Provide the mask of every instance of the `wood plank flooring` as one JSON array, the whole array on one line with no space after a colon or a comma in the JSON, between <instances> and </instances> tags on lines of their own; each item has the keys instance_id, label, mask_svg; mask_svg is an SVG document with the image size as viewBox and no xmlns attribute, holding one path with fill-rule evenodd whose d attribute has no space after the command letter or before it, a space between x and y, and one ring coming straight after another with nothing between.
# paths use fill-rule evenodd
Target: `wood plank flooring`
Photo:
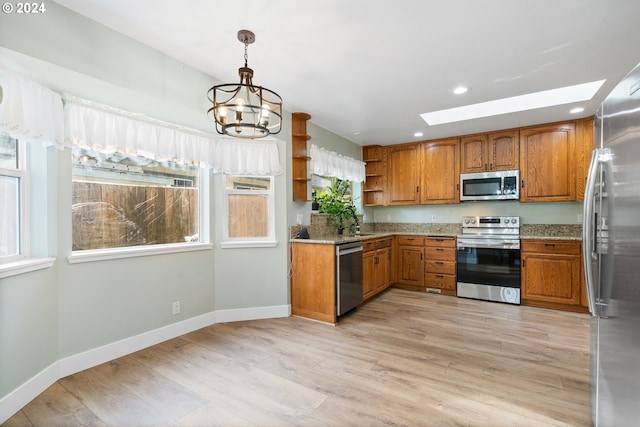
<instances>
[{"instance_id":1,"label":"wood plank flooring","mask_svg":"<svg viewBox=\"0 0 640 427\"><path fill-rule=\"evenodd\" d=\"M415 426L591 426L589 387L589 315L470 300L393 288L341 320L337 327L299 318L288 318L217 324L59 380L4 424L8 426L349 426L401 425Z\"/></svg>"}]
</instances>

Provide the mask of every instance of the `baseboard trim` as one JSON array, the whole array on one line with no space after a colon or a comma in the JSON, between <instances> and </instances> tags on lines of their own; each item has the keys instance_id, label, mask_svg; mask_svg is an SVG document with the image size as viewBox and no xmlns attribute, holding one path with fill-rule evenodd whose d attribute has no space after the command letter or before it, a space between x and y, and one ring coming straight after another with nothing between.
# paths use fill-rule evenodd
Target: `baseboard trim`
<instances>
[{"instance_id":1,"label":"baseboard trim","mask_svg":"<svg viewBox=\"0 0 640 427\"><path fill-rule=\"evenodd\" d=\"M56 361L11 392L0 400L0 424L2 424L32 400L60 379L58 367L58 362Z\"/></svg>"},{"instance_id":2,"label":"baseboard trim","mask_svg":"<svg viewBox=\"0 0 640 427\"><path fill-rule=\"evenodd\" d=\"M198 316L137 335L92 349L78 354L67 357L58 361L60 378L64 377L132 353L179 336L216 323L216 315L214 311L203 315Z\"/></svg>"},{"instance_id":3,"label":"baseboard trim","mask_svg":"<svg viewBox=\"0 0 640 427\"><path fill-rule=\"evenodd\" d=\"M0 399L0 424L5 422L26 405L58 380L67 376L157 344L216 323L284 317L289 317L291 313L290 305L274 306L214 311L137 335L58 360L37 374L4 397Z\"/></svg>"},{"instance_id":4,"label":"baseboard trim","mask_svg":"<svg viewBox=\"0 0 640 427\"><path fill-rule=\"evenodd\" d=\"M272 306L238 309L220 310L216 311L216 323L220 323L251 320L258 320L272 318L291 317L291 305L283 305L281 306Z\"/></svg>"}]
</instances>

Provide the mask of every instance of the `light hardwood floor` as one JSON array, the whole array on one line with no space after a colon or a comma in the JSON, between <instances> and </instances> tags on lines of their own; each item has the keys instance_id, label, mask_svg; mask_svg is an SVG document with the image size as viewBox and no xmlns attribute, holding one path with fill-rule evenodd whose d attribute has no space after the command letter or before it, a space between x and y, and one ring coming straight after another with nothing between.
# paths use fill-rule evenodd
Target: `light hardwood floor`
<instances>
[{"instance_id":1,"label":"light hardwood floor","mask_svg":"<svg viewBox=\"0 0 640 427\"><path fill-rule=\"evenodd\" d=\"M434 426L591 426L589 391L589 315L499 304L409 291L394 288L344 318L337 327L295 317L214 325L62 379L7 421L5 426L234 426L364 426L387 425Z\"/></svg>"}]
</instances>

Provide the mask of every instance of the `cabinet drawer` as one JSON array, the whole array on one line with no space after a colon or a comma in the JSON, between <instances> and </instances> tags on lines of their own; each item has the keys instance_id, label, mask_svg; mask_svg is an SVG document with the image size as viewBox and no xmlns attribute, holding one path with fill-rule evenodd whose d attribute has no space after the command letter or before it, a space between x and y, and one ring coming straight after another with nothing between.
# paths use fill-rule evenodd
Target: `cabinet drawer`
<instances>
[{"instance_id":1,"label":"cabinet drawer","mask_svg":"<svg viewBox=\"0 0 640 427\"><path fill-rule=\"evenodd\" d=\"M425 256L427 260L435 260L452 261L456 261L456 252L455 248L430 247L425 247Z\"/></svg>"},{"instance_id":2,"label":"cabinet drawer","mask_svg":"<svg viewBox=\"0 0 640 427\"><path fill-rule=\"evenodd\" d=\"M376 240L372 239L368 240L366 240L362 242L363 248L363 252L368 252L373 250L376 249Z\"/></svg>"},{"instance_id":3,"label":"cabinet drawer","mask_svg":"<svg viewBox=\"0 0 640 427\"><path fill-rule=\"evenodd\" d=\"M435 260L427 259L426 264L425 271L428 273L435 273L452 275L456 274L456 261L449 261Z\"/></svg>"},{"instance_id":4,"label":"cabinet drawer","mask_svg":"<svg viewBox=\"0 0 640 427\"><path fill-rule=\"evenodd\" d=\"M434 288L456 290L456 280L455 276L450 275L446 275L434 273L425 273L425 283L426 287L430 288Z\"/></svg>"},{"instance_id":5,"label":"cabinet drawer","mask_svg":"<svg viewBox=\"0 0 640 427\"><path fill-rule=\"evenodd\" d=\"M376 240L376 249L378 249L387 248L392 246L393 238L391 237L387 238L385 238Z\"/></svg>"},{"instance_id":6,"label":"cabinet drawer","mask_svg":"<svg viewBox=\"0 0 640 427\"><path fill-rule=\"evenodd\" d=\"M581 252L581 243L577 241L539 240L527 240L525 239L521 241L521 248L522 252L530 252L545 253L560 254L579 255Z\"/></svg>"},{"instance_id":7,"label":"cabinet drawer","mask_svg":"<svg viewBox=\"0 0 640 427\"><path fill-rule=\"evenodd\" d=\"M425 240L425 246L443 247L450 248L456 248L456 239L452 237L426 237Z\"/></svg>"},{"instance_id":8,"label":"cabinet drawer","mask_svg":"<svg viewBox=\"0 0 640 427\"><path fill-rule=\"evenodd\" d=\"M398 236L398 245L401 246L424 246L424 237L420 236Z\"/></svg>"}]
</instances>

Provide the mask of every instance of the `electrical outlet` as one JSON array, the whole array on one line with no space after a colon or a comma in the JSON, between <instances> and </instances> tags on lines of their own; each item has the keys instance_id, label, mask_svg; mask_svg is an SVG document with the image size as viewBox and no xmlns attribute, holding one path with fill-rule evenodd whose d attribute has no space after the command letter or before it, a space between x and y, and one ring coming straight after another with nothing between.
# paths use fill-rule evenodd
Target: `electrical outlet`
<instances>
[{"instance_id":1,"label":"electrical outlet","mask_svg":"<svg viewBox=\"0 0 640 427\"><path fill-rule=\"evenodd\" d=\"M180 313L180 301L175 301L177 302L173 302L172 307L172 314L175 315Z\"/></svg>"},{"instance_id":2,"label":"electrical outlet","mask_svg":"<svg viewBox=\"0 0 640 427\"><path fill-rule=\"evenodd\" d=\"M387 214L386 217L387 222L391 222L391 214Z\"/></svg>"},{"instance_id":3,"label":"electrical outlet","mask_svg":"<svg viewBox=\"0 0 640 427\"><path fill-rule=\"evenodd\" d=\"M303 215L302 213L298 213L297 216L297 225L302 225L303 223Z\"/></svg>"},{"instance_id":4,"label":"electrical outlet","mask_svg":"<svg viewBox=\"0 0 640 427\"><path fill-rule=\"evenodd\" d=\"M576 219L578 223L582 223L583 221L583 214L577 214L577 218Z\"/></svg>"},{"instance_id":5,"label":"electrical outlet","mask_svg":"<svg viewBox=\"0 0 640 427\"><path fill-rule=\"evenodd\" d=\"M431 218L432 222L436 222L436 216L434 213Z\"/></svg>"}]
</instances>

